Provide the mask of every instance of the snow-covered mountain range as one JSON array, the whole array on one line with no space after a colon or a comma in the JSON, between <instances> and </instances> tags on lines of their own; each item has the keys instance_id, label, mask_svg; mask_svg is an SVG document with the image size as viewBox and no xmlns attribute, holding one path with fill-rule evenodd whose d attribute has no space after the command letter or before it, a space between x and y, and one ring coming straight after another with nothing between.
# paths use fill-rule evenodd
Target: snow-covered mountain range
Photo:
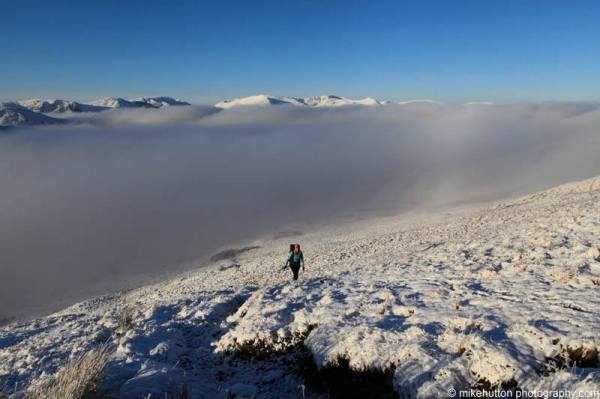
<instances>
[{"instance_id":1,"label":"snow-covered mountain range","mask_svg":"<svg viewBox=\"0 0 600 399\"><path fill-rule=\"evenodd\" d=\"M0 118L0 126L41 125L39 124L62 123L67 122L69 114L89 112L99 112L114 109L134 109L138 108L155 109L173 106L187 106L192 104L171 97L161 96L159 97L143 97L132 99L126 99L118 97L109 97L86 102L81 102L58 99L34 99L11 102L1 103L2 109ZM385 100L379 100L369 97L358 99L354 99L333 95L309 97L304 98L287 96L275 96L263 94L220 101L213 106L221 110L243 107L260 107L286 105L314 108L339 107L369 107L390 104L404 105L417 103L442 105L442 103L430 100L417 100L401 102L393 102Z\"/></svg>"},{"instance_id":2,"label":"snow-covered mountain range","mask_svg":"<svg viewBox=\"0 0 600 399\"><path fill-rule=\"evenodd\" d=\"M114 97L99 99L83 103L74 101L58 99L33 99L14 102L6 102L0 103L0 126L25 126L42 125L64 123L67 119L55 117L61 114L91 112L99 112L119 108L147 108L154 109L171 106L185 106L190 104L184 101L169 97L162 96L160 97L144 97L128 100L122 98Z\"/></svg>"}]
</instances>

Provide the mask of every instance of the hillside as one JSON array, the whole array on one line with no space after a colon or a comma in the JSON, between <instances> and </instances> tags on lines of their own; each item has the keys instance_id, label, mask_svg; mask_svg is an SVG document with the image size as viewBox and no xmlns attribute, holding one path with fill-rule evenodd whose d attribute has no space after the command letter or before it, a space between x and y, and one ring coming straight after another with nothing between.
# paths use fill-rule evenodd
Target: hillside
<instances>
[{"instance_id":1,"label":"hillside","mask_svg":"<svg viewBox=\"0 0 600 399\"><path fill-rule=\"evenodd\" d=\"M363 397L450 398L449 389L566 390L584 392L600 389L599 349L600 307L600 176L481 208L410 214L343 224L300 235L292 232L284 238L254 241L245 249L225 253L237 259L220 261L166 282L86 301L36 321L8 325L0 329L0 384L10 394L58 370L70 356L83 353L106 341L111 357L99 394L103 397L159 397L186 387L191 398L274 398ZM301 242L307 264L297 283L291 282L291 272L280 270L289 242Z\"/></svg>"}]
</instances>

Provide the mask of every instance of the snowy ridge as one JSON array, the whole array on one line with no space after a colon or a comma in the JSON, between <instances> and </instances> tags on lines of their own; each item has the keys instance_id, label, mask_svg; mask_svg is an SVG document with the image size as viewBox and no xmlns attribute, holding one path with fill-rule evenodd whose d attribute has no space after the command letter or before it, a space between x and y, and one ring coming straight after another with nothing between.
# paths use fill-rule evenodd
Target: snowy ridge
<instances>
[{"instance_id":1,"label":"snowy ridge","mask_svg":"<svg viewBox=\"0 0 600 399\"><path fill-rule=\"evenodd\" d=\"M180 384L184 371L193 397L247 397L266 398L303 397L298 387L307 382L294 366L307 351L318 369L336 368L345 363L353 371L378 370L390 376L394 390L408 398L445 398L449 388L561 389L583 392L600 389L599 349L600 343L600 176L479 209L458 209L439 213L404 215L331 227L293 238L255 241L260 248L245 253L233 262L220 262L162 283L84 302L36 321L0 327L0 386L23 387L43 373L54 373L68 357L108 341L113 355L100 395L125 398L162 397L173 384ZM289 270L280 271L289 241L300 241L308 264L298 283L291 283ZM133 309L132 325L127 333L117 333L117 320L124 307ZM305 398L318 398L323 392L307 387Z\"/></svg>"}]
</instances>

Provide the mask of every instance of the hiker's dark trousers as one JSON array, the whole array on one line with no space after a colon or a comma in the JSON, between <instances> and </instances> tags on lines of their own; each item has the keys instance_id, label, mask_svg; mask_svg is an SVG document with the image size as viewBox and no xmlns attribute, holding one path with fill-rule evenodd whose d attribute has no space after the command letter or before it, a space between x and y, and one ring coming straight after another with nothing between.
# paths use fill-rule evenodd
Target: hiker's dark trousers
<instances>
[{"instance_id":1,"label":"hiker's dark trousers","mask_svg":"<svg viewBox=\"0 0 600 399\"><path fill-rule=\"evenodd\" d=\"M290 267L293 273L293 280L297 280L298 278L299 271L301 266L300 267L300 263L298 263L290 262Z\"/></svg>"}]
</instances>

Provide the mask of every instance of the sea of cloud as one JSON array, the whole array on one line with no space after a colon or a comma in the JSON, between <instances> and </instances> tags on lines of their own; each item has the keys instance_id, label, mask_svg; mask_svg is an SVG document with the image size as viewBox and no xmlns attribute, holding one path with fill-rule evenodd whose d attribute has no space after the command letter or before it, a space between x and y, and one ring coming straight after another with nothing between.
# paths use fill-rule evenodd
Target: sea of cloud
<instances>
[{"instance_id":1,"label":"sea of cloud","mask_svg":"<svg viewBox=\"0 0 600 399\"><path fill-rule=\"evenodd\" d=\"M600 174L600 103L486 104L448 105L429 103L411 103L373 107L315 108L285 106L220 110L210 107L174 107L157 110L117 110L71 117L68 125L39 128L14 129L0 135L0 316L30 314L91 295L146 281L148 276L175 270L178 264L196 265L222 247L260 236L272 236L291 227L299 230L345 218L495 199L535 191L563 182Z\"/></svg>"}]
</instances>

